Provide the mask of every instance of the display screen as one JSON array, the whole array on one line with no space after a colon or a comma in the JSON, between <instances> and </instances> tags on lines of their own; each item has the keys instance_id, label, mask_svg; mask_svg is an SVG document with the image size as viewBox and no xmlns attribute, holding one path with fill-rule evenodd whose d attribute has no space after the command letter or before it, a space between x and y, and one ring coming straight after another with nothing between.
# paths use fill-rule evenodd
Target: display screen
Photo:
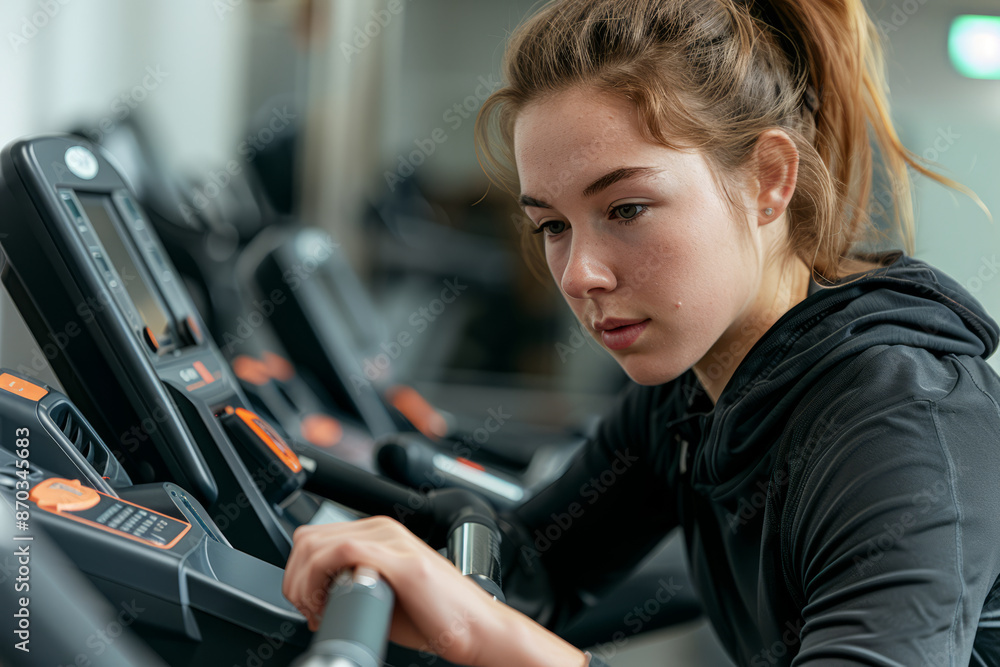
<instances>
[{"instance_id":1,"label":"display screen","mask_svg":"<svg viewBox=\"0 0 1000 667\"><path fill-rule=\"evenodd\" d=\"M108 197L78 193L78 197L91 224L108 256L107 260L112 264L144 323L161 344L171 339L168 316L151 290L144 276L135 265L115 223L112 219L111 201Z\"/></svg>"}]
</instances>

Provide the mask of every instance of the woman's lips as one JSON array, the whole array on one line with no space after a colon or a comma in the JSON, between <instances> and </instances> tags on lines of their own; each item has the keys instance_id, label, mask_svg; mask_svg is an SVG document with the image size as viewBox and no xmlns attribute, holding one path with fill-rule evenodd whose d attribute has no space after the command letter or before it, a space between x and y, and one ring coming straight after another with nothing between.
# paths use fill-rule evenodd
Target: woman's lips
<instances>
[{"instance_id":1,"label":"woman's lips","mask_svg":"<svg viewBox=\"0 0 1000 667\"><path fill-rule=\"evenodd\" d=\"M612 350L621 350L630 347L638 338L650 323L649 319L641 322L607 330L601 331L602 340L607 347Z\"/></svg>"}]
</instances>

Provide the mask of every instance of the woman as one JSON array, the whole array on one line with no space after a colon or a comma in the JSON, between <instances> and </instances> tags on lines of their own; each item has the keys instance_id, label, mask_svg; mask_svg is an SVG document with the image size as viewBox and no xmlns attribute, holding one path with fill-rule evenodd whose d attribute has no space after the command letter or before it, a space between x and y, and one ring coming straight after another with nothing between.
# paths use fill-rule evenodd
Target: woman
<instances>
[{"instance_id":1,"label":"woman","mask_svg":"<svg viewBox=\"0 0 1000 667\"><path fill-rule=\"evenodd\" d=\"M581 591L593 590L628 571L672 526L683 526L693 578L707 613L732 658L739 664L1000 665L996 602L1000 602L1000 497L994 486L1000 467L1000 381L984 361L998 344L998 327L968 293L949 277L901 253L863 255L858 248L872 239L869 216L876 148L897 210L886 237L907 241L911 218L907 166L933 177L900 143L889 120L876 33L859 0L558 0L548 4L514 33L505 59L505 86L486 102L476 131L489 173L518 197L553 277L578 319L636 381L568 473L510 520L523 530L522 557L545 565L559 607L549 626L579 609ZM331 573L360 564L380 570L398 594L392 639L466 665L584 665L589 658L530 619L488 598L436 553L388 518L375 518L351 524L299 529L287 570L284 593L316 624ZM569 514L556 539L543 543L530 538Z\"/></svg>"}]
</instances>

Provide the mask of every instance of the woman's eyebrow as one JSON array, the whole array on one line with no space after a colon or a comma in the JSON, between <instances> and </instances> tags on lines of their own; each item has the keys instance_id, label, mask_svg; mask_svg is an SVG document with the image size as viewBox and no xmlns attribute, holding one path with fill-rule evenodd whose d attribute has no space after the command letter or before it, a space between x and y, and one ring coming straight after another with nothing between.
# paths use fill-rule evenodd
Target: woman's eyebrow
<instances>
[{"instance_id":1,"label":"woman's eyebrow","mask_svg":"<svg viewBox=\"0 0 1000 667\"><path fill-rule=\"evenodd\" d=\"M635 177L655 173L661 170L650 167L626 167L613 170L597 179L583 190L583 196L590 197L620 181ZM519 203L522 208L529 207L548 209L552 208L550 204L523 193L519 198Z\"/></svg>"},{"instance_id":2,"label":"woman's eyebrow","mask_svg":"<svg viewBox=\"0 0 1000 667\"><path fill-rule=\"evenodd\" d=\"M532 207L548 209L552 207L550 205L542 201L527 195L522 194L519 199L519 203L522 208L528 207Z\"/></svg>"},{"instance_id":3,"label":"woman's eyebrow","mask_svg":"<svg viewBox=\"0 0 1000 667\"><path fill-rule=\"evenodd\" d=\"M651 167L627 167L614 170L597 179L583 190L584 197L590 197L606 189L617 182L637 176L644 175L660 171Z\"/></svg>"}]
</instances>

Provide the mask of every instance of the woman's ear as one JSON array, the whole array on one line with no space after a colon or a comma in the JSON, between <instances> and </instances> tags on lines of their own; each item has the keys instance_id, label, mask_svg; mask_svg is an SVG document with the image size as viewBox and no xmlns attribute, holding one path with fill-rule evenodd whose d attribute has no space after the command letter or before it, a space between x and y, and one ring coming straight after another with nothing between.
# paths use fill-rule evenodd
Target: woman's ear
<instances>
[{"instance_id":1,"label":"woman's ear","mask_svg":"<svg viewBox=\"0 0 1000 667\"><path fill-rule=\"evenodd\" d=\"M780 130L768 130L759 138L755 148L756 179L759 187L757 201L757 216L758 224L764 225L779 219L785 212L794 193L797 180L799 161L799 152L789 135Z\"/></svg>"}]
</instances>

